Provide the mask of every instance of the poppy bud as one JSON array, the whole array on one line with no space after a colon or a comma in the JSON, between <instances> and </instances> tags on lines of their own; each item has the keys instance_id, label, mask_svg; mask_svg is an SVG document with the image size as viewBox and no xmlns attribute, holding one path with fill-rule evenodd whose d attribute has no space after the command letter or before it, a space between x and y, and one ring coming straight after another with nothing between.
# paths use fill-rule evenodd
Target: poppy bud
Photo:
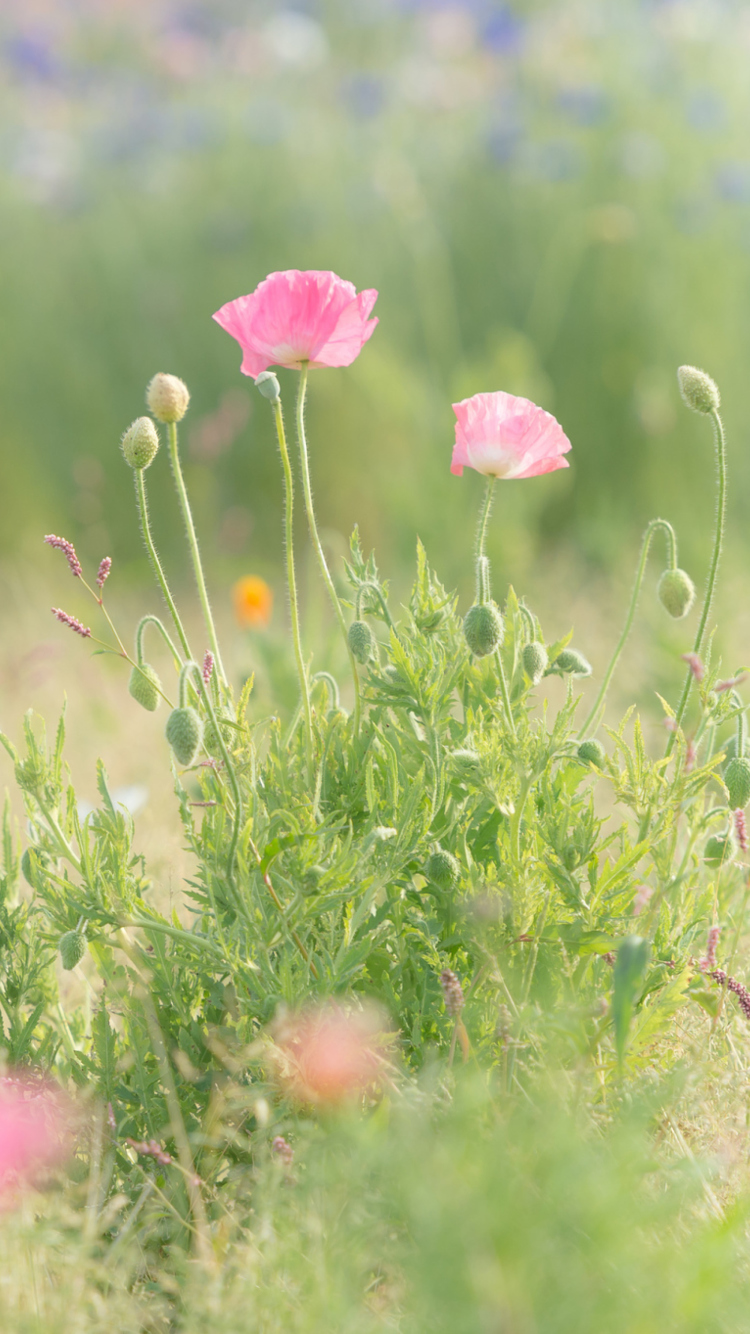
<instances>
[{"instance_id":1,"label":"poppy bud","mask_svg":"<svg viewBox=\"0 0 750 1334\"><path fill-rule=\"evenodd\" d=\"M190 398L188 388L182 380L172 374L158 373L152 378L147 388L146 399L149 409L158 420L164 423L174 423L180 421L185 415L188 409Z\"/></svg>"},{"instance_id":2,"label":"poppy bud","mask_svg":"<svg viewBox=\"0 0 750 1334\"><path fill-rule=\"evenodd\" d=\"M466 615L463 626L466 643L473 654L478 657L487 656L502 644L504 633L503 621L499 610L494 603L473 604Z\"/></svg>"},{"instance_id":3,"label":"poppy bud","mask_svg":"<svg viewBox=\"0 0 750 1334\"><path fill-rule=\"evenodd\" d=\"M575 649L567 648L561 651L552 665L552 669L561 673L579 677L589 676L592 672L592 667L585 657Z\"/></svg>"},{"instance_id":4,"label":"poppy bud","mask_svg":"<svg viewBox=\"0 0 750 1334\"><path fill-rule=\"evenodd\" d=\"M687 407L693 411L702 414L709 414L720 409L720 396L718 388L714 381L704 372L693 366L685 365L678 368L677 375L680 393Z\"/></svg>"},{"instance_id":5,"label":"poppy bud","mask_svg":"<svg viewBox=\"0 0 750 1334\"><path fill-rule=\"evenodd\" d=\"M425 875L442 890L449 891L454 889L458 883L460 871L457 860L445 850L438 848L430 856L425 866Z\"/></svg>"},{"instance_id":6,"label":"poppy bud","mask_svg":"<svg viewBox=\"0 0 750 1334\"><path fill-rule=\"evenodd\" d=\"M146 710L152 712L159 708L161 683L156 672L149 664L143 662L133 666L129 680L128 689L131 696Z\"/></svg>"},{"instance_id":7,"label":"poppy bud","mask_svg":"<svg viewBox=\"0 0 750 1334\"><path fill-rule=\"evenodd\" d=\"M143 470L151 464L158 450L159 444L159 437L153 422L149 417L143 416L135 420L122 437L121 446L125 460L131 467L137 470Z\"/></svg>"},{"instance_id":8,"label":"poppy bud","mask_svg":"<svg viewBox=\"0 0 750 1334\"><path fill-rule=\"evenodd\" d=\"M255 378L255 386L264 397L273 404L279 403L280 397L280 385L277 376L272 372L267 370L262 372Z\"/></svg>"},{"instance_id":9,"label":"poppy bud","mask_svg":"<svg viewBox=\"0 0 750 1334\"><path fill-rule=\"evenodd\" d=\"M179 764L188 767L194 760L203 739L203 724L195 709L189 706L174 709L170 714L166 727L166 737Z\"/></svg>"},{"instance_id":10,"label":"poppy bud","mask_svg":"<svg viewBox=\"0 0 750 1334\"><path fill-rule=\"evenodd\" d=\"M545 647L541 642L533 641L524 646L522 656L523 668L533 685L538 684L542 677L548 665L548 655Z\"/></svg>"},{"instance_id":11,"label":"poppy bud","mask_svg":"<svg viewBox=\"0 0 750 1334\"><path fill-rule=\"evenodd\" d=\"M84 934L76 929L67 932L60 938L58 946L61 958L62 966L65 970L69 971L76 967L86 952L86 942Z\"/></svg>"},{"instance_id":12,"label":"poppy bud","mask_svg":"<svg viewBox=\"0 0 750 1334\"><path fill-rule=\"evenodd\" d=\"M375 640L369 625L364 621L356 620L349 626L347 639L349 646L354 657L360 664L364 664L371 659L375 651Z\"/></svg>"},{"instance_id":13,"label":"poppy bud","mask_svg":"<svg viewBox=\"0 0 750 1334\"><path fill-rule=\"evenodd\" d=\"M695 588L693 582L684 570L678 568L665 570L659 581L657 588L658 597L669 614L676 619L681 619L689 612L695 597Z\"/></svg>"},{"instance_id":14,"label":"poppy bud","mask_svg":"<svg viewBox=\"0 0 750 1334\"><path fill-rule=\"evenodd\" d=\"M597 768L602 769L606 762L606 752L602 744L595 738L590 738L582 742L577 749L577 756L580 761L587 764L594 764Z\"/></svg>"},{"instance_id":15,"label":"poppy bud","mask_svg":"<svg viewBox=\"0 0 750 1334\"><path fill-rule=\"evenodd\" d=\"M750 761L743 757L735 757L727 764L724 774L724 781L729 793L729 805L731 809L744 808L750 798Z\"/></svg>"}]
</instances>

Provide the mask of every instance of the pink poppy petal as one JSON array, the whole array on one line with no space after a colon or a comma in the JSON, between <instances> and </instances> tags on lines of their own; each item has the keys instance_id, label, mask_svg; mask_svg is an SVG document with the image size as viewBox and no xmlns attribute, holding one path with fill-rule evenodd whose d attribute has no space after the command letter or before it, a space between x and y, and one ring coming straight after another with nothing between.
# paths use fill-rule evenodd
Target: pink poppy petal
<instances>
[{"instance_id":1,"label":"pink poppy petal","mask_svg":"<svg viewBox=\"0 0 750 1334\"><path fill-rule=\"evenodd\" d=\"M485 475L511 479L527 478L569 466L562 456L572 447L556 419L528 399L500 392L479 394L453 405L456 417L455 444L450 470L458 475L465 464Z\"/></svg>"}]
</instances>

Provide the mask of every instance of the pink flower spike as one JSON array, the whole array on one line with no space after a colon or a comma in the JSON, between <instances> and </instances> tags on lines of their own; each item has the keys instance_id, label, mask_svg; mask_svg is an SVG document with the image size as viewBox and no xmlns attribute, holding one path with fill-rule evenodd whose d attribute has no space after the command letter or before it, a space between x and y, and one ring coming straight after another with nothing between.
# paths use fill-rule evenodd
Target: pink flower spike
<instances>
[{"instance_id":1,"label":"pink flower spike","mask_svg":"<svg viewBox=\"0 0 750 1334\"><path fill-rule=\"evenodd\" d=\"M378 294L373 288L357 294L353 285L329 271L288 271L271 273L253 292L225 304L213 317L240 344L243 354L241 372L254 378L273 365L300 369L304 362L315 368L348 366L355 360L378 323L377 318L368 319Z\"/></svg>"},{"instance_id":2,"label":"pink flower spike","mask_svg":"<svg viewBox=\"0 0 750 1334\"><path fill-rule=\"evenodd\" d=\"M503 392L479 393L452 406L456 416L455 441L451 464L451 473L461 476L465 465L485 475L506 479L527 478L570 466L564 456L571 448L571 443L554 417L528 400Z\"/></svg>"},{"instance_id":3,"label":"pink flower spike","mask_svg":"<svg viewBox=\"0 0 750 1334\"><path fill-rule=\"evenodd\" d=\"M718 682L714 687L715 693L721 693L734 688L738 685L744 682L747 678L747 673L742 673L723 681Z\"/></svg>"},{"instance_id":4,"label":"pink flower spike","mask_svg":"<svg viewBox=\"0 0 750 1334\"><path fill-rule=\"evenodd\" d=\"M703 681L705 674L705 668L700 657L695 653L691 652L682 655L682 660L686 662L696 682Z\"/></svg>"},{"instance_id":5,"label":"pink flower spike","mask_svg":"<svg viewBox=\"0 0 750 1334\"><path fill-rule=\"evenodd\" d=\"M204 685L208 687L212 675L214 664L214 659L213 655L210 651L206 651L202 666L202 674Z\"/></svg>"},{"instance_id":6,"label":"pink flower spike","mask_svg":"<svg viewBox=\"0 0 750 1334\"><path fill-rule=\"evenodd\" d=\"M96 582L101 591L110 572L112 564L112 560L110 557L106 557L101 560L98 572Z\"/></svg>"},{"instance_id":7,"label":"pink flower spike","mask_svg":"<svg viewBox=\"0 0 750 1334\"><path fill-rule=\"evenodd\" d=\"M733 811L733 817L736 835L738 844L742 852L747 852L749 848L746 818L744 810L741 806Z\"/></svg>"},{"instance_id":8,"label":"pink flower spike","mask_svg":"<svg viewBox=\"0 0 750 1334\"><path fill-rule=\"evenodd\" d=\"M58 620L69 627L84 638L91 637L91 632L90 628L85 627L81 622L61 609L53 607L51 610Z\"/></svg>"},{"instance_id":9,"label":"pink flower spike","mask_svg":"<svg viewBox=\"0 0 750 1334\"><path fill-rule=\"evenodd\" d=\"M637 887L633 900L632 911L634 915L639 915L649 902L654 892L653 887L645 884L642 884Z\"/></svg>"},{"instance_id":10,"label":"pink flower spike","mask_svg":"<svg viewBox=\"0 0 750 1334\"><path fill-rule=\"evenodd\" d=\"M72 573L76 577L81 577L82 573L82 568L72 543L61 537L50 534L44 537L44 542L54 548L62 551L65 555Z\"/></svg>"}]
</instances>

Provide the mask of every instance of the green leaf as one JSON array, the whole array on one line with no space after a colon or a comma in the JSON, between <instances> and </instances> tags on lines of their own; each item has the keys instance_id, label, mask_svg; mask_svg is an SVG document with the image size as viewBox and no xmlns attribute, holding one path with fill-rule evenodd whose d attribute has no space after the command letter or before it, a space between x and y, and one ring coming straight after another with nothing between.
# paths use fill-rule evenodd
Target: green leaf
<instances>
[{"instance_id":1,"label":"green leaf","mask_svg":"<svg viewBox=\"0 0 750 1334\"><path fill-rule=\"evenodd\" d=\"M614 985L612 1005L612 1014L618 1063L622 1066L629 1031L636 1003L639 998L648 963L649 953L649 941L639 936L632 935L625 938L618 949L614 971Z\"/></svg>"}]
</instances>

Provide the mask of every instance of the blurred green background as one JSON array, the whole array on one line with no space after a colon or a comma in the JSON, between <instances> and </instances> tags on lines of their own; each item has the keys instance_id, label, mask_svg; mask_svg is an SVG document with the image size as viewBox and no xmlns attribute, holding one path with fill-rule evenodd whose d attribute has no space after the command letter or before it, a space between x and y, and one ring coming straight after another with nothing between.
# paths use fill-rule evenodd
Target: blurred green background
<instances>
[{"instance_id":1,"label":"blurred green background","mask_svg":"<svg viewBox=\"0 0 750 1334\"><path fill-rule=\"evenodd\" d=\"M514 583L570 558L604 575L628 568L644 523L657 512L678 524L682 562L700 579L710 539L712 462L705 424L686 414L676 394L675 367L685 361L702 365L721 382L730 439L734 514L739 532L748 485L746 386L750 325L750 16L746 5L710 0L518 0L291 0L6 0L1 9L0 266L0 554L39 564L43 532L65 532L92 562L112 554L122 589L147 578L118 437L143 407L144 385L157 369L180 374L193 394L182 437L203 545L215 588L255 571L281 587L280 479L270 413L239 369L239 348L211 319L212 312L277 268L331 268L359 287L378 287L379 329L351 369L313 374L309 408L314 480L322 526L347 535L356 521L388 572L411 566L418 531L447 585L469 588L469 552L481 480L451 478L452 399L497 388L528 395L555 413L573 442L570 470L500 490L490 547ZM170 569L183 569L180 525L163 456L149 474L155 527Z\"/></svg>"}]
</instances>

